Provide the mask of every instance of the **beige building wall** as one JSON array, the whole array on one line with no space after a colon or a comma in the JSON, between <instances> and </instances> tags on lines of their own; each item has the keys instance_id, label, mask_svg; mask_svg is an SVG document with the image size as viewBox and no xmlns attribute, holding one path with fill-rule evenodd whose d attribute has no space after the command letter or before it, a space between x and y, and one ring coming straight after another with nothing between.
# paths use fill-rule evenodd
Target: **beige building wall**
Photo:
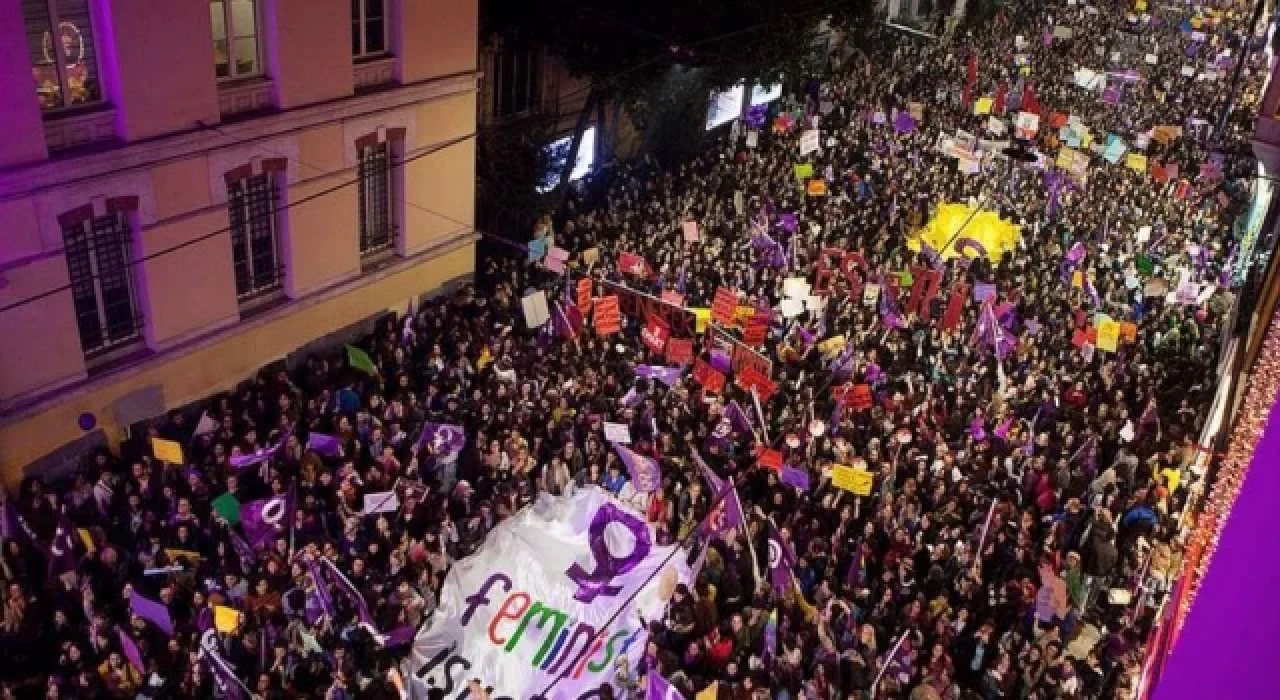
<instances>
[{"instance_id":1,"label":"beige building wall","mask_svg":"<svg viewBox=\"0 0 1280 700\"><path fill-rule=\"evenodd\" d=\"M257 0L260 73L218 81L209 8L204 0L169 3L161 10L142 0L111 0L96 4L92 23L103 99L71 110L40 110L18 0L0 0L0 81L21 88L0 91L0 246L0 472L0 481L14 483L29 464L83 435L77 417L91 413L112 442L124 436L118 402L141 390L158 391L166 411L233 386L301 345L395 307L474 272L474 133L476 122L476 3L388 0L387 53L355 59L352 54L350 0ZM72 297L63 233L70 213L126 211L139 337L105 356L84 353ZM277 243L283 270L280 292L255 305L237 298L227 175L242 170L273 173L278 184ZM375 257L360 255L357 142L386 144L393 157L391 210L398 227L393 250Z\"/></svg>"}]
</instances>

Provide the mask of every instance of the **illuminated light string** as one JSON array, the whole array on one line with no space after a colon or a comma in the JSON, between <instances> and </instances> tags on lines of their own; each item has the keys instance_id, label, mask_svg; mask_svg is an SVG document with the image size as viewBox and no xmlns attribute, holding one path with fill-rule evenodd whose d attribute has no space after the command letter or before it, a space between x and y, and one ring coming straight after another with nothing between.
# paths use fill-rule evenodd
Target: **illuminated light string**
<instances>
[{"instance_id":1,"label":"illuminated light string","mask_svg":"<svg viewBox=\"0 0 1280 700\"><path fill-rule=\"evenodd\" d=\"M1210 489L1204 511L1198 517L1195 528L1188 539L1187 549L1199 548L1202 552L1188 581L1188 590L1175 614L1175 636L1195 600L1198 589L1211 563L1221 537L1246 477L1257 446L1266 429L1269 418L1280 389L1280 311L1273 316L1263 348L1258 357L1235 425L1232 430L1224 459L1215 482Z\"/></svg>"}]
</instances>

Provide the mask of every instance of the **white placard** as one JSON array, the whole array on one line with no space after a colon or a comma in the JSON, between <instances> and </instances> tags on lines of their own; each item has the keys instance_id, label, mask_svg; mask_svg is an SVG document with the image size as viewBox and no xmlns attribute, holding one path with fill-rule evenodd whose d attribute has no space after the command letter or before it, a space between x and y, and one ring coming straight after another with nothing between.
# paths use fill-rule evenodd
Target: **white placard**
<instances>
[{"instance_id":1,"label":"white placard","mask_svg":"<svg viewBox=\"0 0 1280 700\"><path fill-rule=\"evenodd\" d=\"M1007 126L1004 121L993 115L991 115L988 120L987 127L988 131L997 136L1003 136L1007 131Z\"/></svg>"},{"instance_id":2,"label":"white placard","mask_svg":"<svg viewBox=\"0 0 1280 700\"><path fill-rule=\"evenodd\" d=\"M1155 54L1147 54L1144 58L1145 63L1149 65L1156 65L1158 62L1158 56Z\"/></svg>"},{"instance_id":3,"label":"white placard","mask_svg":"<svg viewBox=\"0 0 1280 700\"><path fill-rule=\"evenodd\" d=\"M811 287L810 283L803 277L793 277L784 279L783 284L783 293L785 297L793 297L803 301L809 294Z\"/></svg>"},{"instance_id":4,"label":"white placard","mask_svg":"<svg viewBox=\"0 0 1280 700\"><path fill-rule=\"evenodd\" d=\"M800 141L800 155L803 156L818 150L820 146L820 132L814 128L803 132Z\"/></svg>"},{"instance_id":5,"label":"white placard","mask_svg":"<svg viewBox=\"0 0 1280 700\"><path fill-rule=\"evenodd\" d=\"M788 319L797 317L803 314L805 310L804 298L786 297L780 302L780 311L783 317Z\"/></svg>"},{"instance_id":6,"label":"white placard","mask_svg":"<svg viewBox=\"0 0 1280 700\"><path fill-rule=\"evenodd\" d=\"M382 492L370 493L364 495L362 515L367 515L384 512L393 512L399 510L400 504L398 497L394 490Z\"/></svg>"},{"instance_id":7,"label":"white placard","mask_svg":"<svg viewBox=\"0 0 1280 700\"><path fill-rule=\"evenodd\" d=\"M531 329L539 328L549 320L550 316L545 291L538 290L522 298L522 306L527 327Z\"/></svg>"},{"instance_id":8,"label":"white placard","mask_svg":"<svg viewBox=\"0 0 1280 700\"><path fill-rule=\"evenodd\" d=\"M695 221L683 221L683 239L687 242L697 242L700 240L698 223Z\"/></svg>"},{"instance_id":9,"label":"white placard","mask_svg":"<svg viewBox=\"0 0 1280 700\"><path fill-rule=\"evenodd\" d=\"M628 445L631 443L631 438L628 424L604 422L604 429L606 441L613 443Z\"/></svg>"},{"instance_id":10,"label":"white placard","mask_svg":"<svg viewBox=\"0 0 1280 700\"><path fill-rule=\"evenodd\" d=\"M758 140L759 132L755 130L750 130L747 134L745 141L746 148L756 148L758 144Z\"/></svg>"},{"instance_id":11,"label":"white placard","mask_svg":"<svg viewBox=\"0 0 1280 700\"><path fill-rule=\"evenodd\" d=\"M1149 241L1152 230L1152 226L1143 226L1138 229L1136 233L1136 239L1140 244Z\"/></svg>"},{"instance_id":12,"label":"white placard","mask_svg":"<svg viewBox=\"0 0 1280 700\"><path fill-rule=\"evenodd\" d=\"M881 290L879 284L869 283L864 286L863 293L863 302L865 306L874 306L878 299Z\"/></svg>"},{"instance_id":13,"label":"white placard","mask_svg":"<svg viewBox=\"0 0 1280 700\"><path fill-rule=\"evenodd\" d=\"M1183 65L1180 72L1183 77L1190 77L1195 74L1195 70L1193 66L1189 65Z\"/></svg>"}]
</instances>

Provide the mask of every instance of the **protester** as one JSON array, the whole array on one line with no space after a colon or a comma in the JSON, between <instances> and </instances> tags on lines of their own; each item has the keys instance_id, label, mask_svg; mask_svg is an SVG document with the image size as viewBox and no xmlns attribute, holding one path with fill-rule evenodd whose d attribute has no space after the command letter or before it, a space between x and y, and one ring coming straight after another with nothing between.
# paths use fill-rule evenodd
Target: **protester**
<instances>
[{"instance_id":1,"label":"protester","mask_svg":"<svg viewBox=\"0 0 1280 700\"><path fill-rule=\"evenodd\" d=\"M196 425L176 412L150 435L182 446L182 464L100 450L64 489L29 478L5 505L0 678L9 697L398 698L404 686L398 663L418 626L433 615L449 565L480 547L488 531L543 493L599 485L646 515L660 543L681 542L706 553L695 585L679 585L662 620L652 620L645 662L619 676L631 697L644 697L647 677L658 673L687 698L867 698L1019 698L1127 698L1155 609L1178 571L1177 519L1198 473L1190 468L1210 402L1234 244L1233 223L1243 210L1252 109L1268 67L1259 49L1248 54L1235 115L1214 134L1231 66L1249 40L1247 2L1218 3L1193 17L1162 7L1149 16L1127 3L1018 2L992 22L937 44L872 26L856 37L861 51L786 109L752 110L746 135L667 171L648 160L612 165L570 200L568 213L541 226L539 241L574 254L563 278L520 256L483 256L475 285L389 320L345 356L312 356L296 372L267 371L207 403ZM761 351L778 391L763 396L730 379L718 393L687 371L638 378L639 367L673 365L642 336L649 318L623 316L617 334L582 327L575 280L593 278L592 296L677 293L684 308L713 307L719 289L737 290L736 305L769 309ZM974 114L985 96L996 118L1037 110L1041 125L1023 147L1055 159L1062 131L1047 125L1054 112L1143 148L1155 171L1093 155L1082 176L990 144L976 174L939 148L940 136L987 133L992 114ZM1021 241L998 260L944 261L906 245L945 202L972 202L1020 226ZM824 248L863 254L864 275L831 274L824 305L784 318L789 277L818 287ZM636 454L659 460L661 484L647 495L604 433L604 422L627 425ZM1070 84L1075 70L1094 65L1138 74L1104 90ZM865 467L874 480L864 496L831 483L836 465ZM555 319L530 330L520 300L549 291ZM1114 350L1104 349L1096 313L1133 326ZM914 279L935 270L941 283L933 300L912 304ZM717 526L731 489L746 513L744 528ZM694 339L696 359L716 366L714 328ZM795 165L810 164L826 195L798 190ZM820 150L797 158L797 146L816 117ZM1207 295L1178 298L1181 281L1204 283ZM1147 294L1150 279L1169 279L1171 296ZM1215 80L1184 77L1180 66L1218 71ZM1180 137L1153 136L1160 125L1183 127ZM698 241L685 239L685 221L697 222ZM970 298L984 284L991 301Z\"/></svg>"}]
</instances>

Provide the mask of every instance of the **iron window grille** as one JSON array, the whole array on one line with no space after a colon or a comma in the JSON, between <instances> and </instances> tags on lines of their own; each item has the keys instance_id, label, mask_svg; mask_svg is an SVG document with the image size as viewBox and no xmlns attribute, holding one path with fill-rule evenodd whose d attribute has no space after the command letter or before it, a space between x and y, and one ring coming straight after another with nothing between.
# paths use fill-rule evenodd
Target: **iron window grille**
<instances>
[{"instance_id":1,"label":"iron window grille","mask_svg":"<svg viewBox=\"0 0 1280 700\"><path fill-rule=\"evenodd\" d=\"M262 173L228 183L228 204L237 296L242 302L281 289L283 274L278 237L278 192L275 180L270 173Z\"/></svg>"},{"instance_id":2,"label":"iron window grille","mask_svg":"<svg viewBox=\"0 0 1280 700\"><path fill-rule=\"evenodd\" d=\"M363 257L388 250L394 245L396 229L392 208L392 176L391 149L389 143L379 143L362 147L359 156L358 170L359 180L358 192L360 251Z\"/></svg>"},{"instance_id":3,"label":"iron window grille","mask_svg":"<svg viewBox=\"0 0 1280 700\"><path fill-rule=\"evenodd\" d=\"M128 217L122 213L114 213L63 227L64 243L75 315L85 357L96 356L134 341L140 337L142 322L138 309L132 277L131 245L131 231Z\"/></svg>"}]
</instances>

